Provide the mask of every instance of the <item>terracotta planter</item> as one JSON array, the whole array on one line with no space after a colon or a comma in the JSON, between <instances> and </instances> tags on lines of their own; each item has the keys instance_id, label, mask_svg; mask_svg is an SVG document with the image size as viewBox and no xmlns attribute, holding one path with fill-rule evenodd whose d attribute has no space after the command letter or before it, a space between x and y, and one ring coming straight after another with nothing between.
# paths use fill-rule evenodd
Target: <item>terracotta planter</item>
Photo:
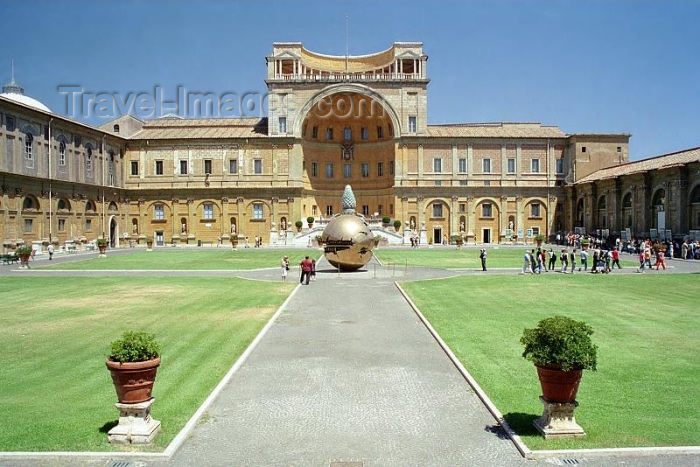
<instances>
[{"instance_id":1,"label":"terracotta planter","mask_svg":"<svg viewBox=\"0 0 700 467\"><path fill-rule=\"evenodd\" d=\"M23 255L18 255L20 260L20 265L23 267L28 267L28 263L31 255L29 254L21 254Z\"/></svg>"},{"instance_id":2,"label":"terracotta planter","mask_svg":"<svg viewBox=\"0 0 700 467\"><path fill-rule=\"evenodd\" d=\"M98 245L99 253L99 254L104 255L106 254L107 245Z\"/></svg>"},{"instance_id":3,"label":"terracotta planter","mask_svg":"<svg viewBox=\"0 0 700 467\"><path fill-rule=\"evenodd\" d=\"M116 389L119 403L138 403L145 402L151 399L151 393L156 375L157 369L161 362L161 357L143 362L133 362L123 363L106 360L106 365L109 369Z\"/></svg>"},{"instance_id":4,"label":"terracotta planter","mask_svg":"<svg viewBox=\"0 0 700 467\"><path fill-rule=\"evenodd\" d=\"M544 398L550 402L571 403L575 401L576 396L582 375L582 369L577 369L568 371L564 371L558 366L534 365L536 366Z\"/></svg>"}]
</instances>

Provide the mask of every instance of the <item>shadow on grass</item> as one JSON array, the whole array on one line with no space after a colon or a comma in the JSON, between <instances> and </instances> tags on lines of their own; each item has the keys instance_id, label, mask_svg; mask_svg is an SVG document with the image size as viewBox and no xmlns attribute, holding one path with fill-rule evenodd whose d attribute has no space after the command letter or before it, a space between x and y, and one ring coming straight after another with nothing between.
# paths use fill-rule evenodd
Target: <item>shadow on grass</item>
<instances>
[{"instance_id":1,"label":"shadow on grass","mask_svg":"<svg viewBox=\"0 0 700 467\"><path fill-rule=\"evenodd\" d=\"M539 433L532 423L541 416L537 415L522 413L509 413L504 415L505 420L511 428L520 436L531 435L538 435Z\"/></svg>"},{"instance_id":2,"label":"shadow on grass","mask_svg":"<svg viewBox=\"0 0 700 467\"><path fill-rule=\"evenodd\" d=\"M107 422L101 427L97 430L101 433L107 433L113 428L118 425L119 421L120 420L115 420Z\"/></svg>"}]
</instances>

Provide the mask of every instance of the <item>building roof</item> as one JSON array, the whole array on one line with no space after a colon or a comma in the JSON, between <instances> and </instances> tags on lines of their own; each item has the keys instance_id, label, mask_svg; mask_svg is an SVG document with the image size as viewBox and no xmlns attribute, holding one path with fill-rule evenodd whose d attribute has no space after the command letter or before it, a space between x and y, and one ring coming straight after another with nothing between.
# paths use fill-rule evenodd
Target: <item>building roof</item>
<instances>
[{"instance_id":1,"label":"building roof","mask_svg":"<svg viewBox=\"0 0 700 467\"><path fill-rule=\"evenodd\" d=\"M671 168L681 166L695 162L700 162L700 147L698 147L655 157L598 170L577 181L575 184L590 183L590 182L614 178L621 176Z\"/></svg>"},{"instance_id":2,"label":"building roof","mask_svg":"<svg viewBox=\"0 0 700 467\"><path fill-rule=\"evenodd\" d=\"M249 117L248 118L196 119L186 119L164 118L147 121L141 130L132 135L130 139L215 139L238 138L267 138L267 118Z\"/></svg>"},{"instance_id":3,"label":"building roof","mask_svg":"<svg viewBox=\"0 0 700 467\"><path fill-rule=\"evenodd\" d=\"M496 123L476 123L452 124L428 125L428 135L432 137L460 137L483 138L565 138L568 136L556 126L546 126L539 123L516 123L498 122Z\"/></svg>"}]
</instances>

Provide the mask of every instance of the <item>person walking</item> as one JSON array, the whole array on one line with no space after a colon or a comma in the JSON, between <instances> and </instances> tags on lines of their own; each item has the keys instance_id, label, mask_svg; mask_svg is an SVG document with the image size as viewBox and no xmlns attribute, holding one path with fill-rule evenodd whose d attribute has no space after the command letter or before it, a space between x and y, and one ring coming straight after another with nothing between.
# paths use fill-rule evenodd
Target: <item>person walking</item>
<instances>
[{"instance_id":1,"label":"person walking","mask_svg":"<svg viewBox=\"0 0 700 467\"><path fill-rule=\"evenodd\" d=\"M554 271L556 264L557 255L556 254L553 250L554 249L550 248L549 255L549 259L548 270L550 270Z\"/></svg>"},{"instance_id":2,"label":"person walking","mask_svg":"<svg viewBox=\"0 0 700 467\"><path fill-rule=\"evenodd\" d=\"M616 264L618 268L618 269L622 269L620 264L619 257L620 252L617 248L613 248L612 253L612 267L613 269Z\"/></svg>"},{"instance_id":3,"label":"person walking","mask_svg":"<svg viewBox=\"0 0 700 467\"><path fill-rule=\"evenodd\" d=\"M586 250L582 250L580 253L581 266L579 267L579 271L584 270L582 271L587 272L588 265L587 261L588 257L588 254Z\"/></svg>"},{"instance_id":4,"label":"person walking","mask_svg":"<svg viewBox=\"0 0 700 467\"><path fill-rule=\"evenodd\" d=\"M312 268L312 263L308 255L300 262L301 271L300 282L305 285L309 285L310 276Z\"/></svg>"},{"instance_id":5,"label":"person walking","mask_svg":"<svg viewBox=\"0 0 700 467\"><path fill-rule=\"evenodd\" d=\"M311 261L311 269L310 276L312 281L316 281L316 261L317 260L313 259Z\"/></svg>"},{"instance_id":6,"label":"person walking","mask_svg":"<svg viewBox=\"0 0 700 467\"><path fill-rule=\"evenodd\" d=\"M486 272L487 271L486 262L486 251L485 249L481 249L479 259L480 257L482 267L482 271Z\"/></svg>"},{"instance_id":7,"label":"person walking","mask_svg":"<svg viewBox=\"0 0 700 467\"><path fill-rule=\"evenodd\" d=\"M49 244L47 249L48 251L49 256L49 260L52 260L53 252L54 254L54 249L53 244Z\"/></svg>"},{"instance_id":8,"label":"person walking","mask_svg":"<svg viewBox=\"0 0 700 467\"><path fill-rule=\"evenodd\" d=\"M666 271L665 258L665 251L660 249L656 253L657 256L656 269L658 271L660 266L662 266L664 271L665 269Z\"/></svg>"},{"instance_id":9,"label":"person walking","mask_svg":"<svg viewBox=\"0 0 700 467\"><path fill-rule=\"evenodd\" d=\"M560 259L561 265L561 271L559 272L566 273L568 266L568 257L567 250L568 249L564 248L561 251Z\"/></svg>"},{"instance_id":10,"label":"person walking","mask_svg":"<svg viewBox=\"0 0 700 467\"><path fill-rule=\"evenodd\" d=\"M284 256L282 260L281 261L281 268L282 282L286 282L288 274L289 268L289 261L288 256Z\"/></svg>"},{"instance_id":11,"label":"person walking","mask_svg":"<svg viewBox=\"0 0 700 467\"><path fill-rule=\"evenodd\" d=\"M524 274L533 274L533 272L531 268L531 260L530 253L527 249L524 256L523 273Z\"/></svg>"}]
</instances>

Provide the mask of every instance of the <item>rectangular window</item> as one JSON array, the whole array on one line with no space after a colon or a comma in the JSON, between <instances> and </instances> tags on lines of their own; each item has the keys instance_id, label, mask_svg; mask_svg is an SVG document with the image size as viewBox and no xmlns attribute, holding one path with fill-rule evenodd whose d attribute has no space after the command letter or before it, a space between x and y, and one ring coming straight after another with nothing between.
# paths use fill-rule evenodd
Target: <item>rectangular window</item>
<instances>
[{"instance_id":1,"label":"rectangular window","mask_svg":"<svg viewBox=\"0 0 700 467\"><path fill-rule=\"evenodd\" d=\"M318 163L316 162L312 162L311 165L311 176L313 177L317 177L318 175Z\"/></svg>"},{"instance_id":2,"label":"rectangular window","mask_svg":"<svg viewBox=\"0 0 700 467\"><path fill-rule=\"evenodd\" d=\"M458 169L459 173L466 173L467 171L467 159L465 158L460 158L458 162Z\"/></svg>"},{"instance_id":3,"label":"rectangular window","mask_svg":"<svg viewBox=\"0 0 700 467\"><path fill-rule=\"evenodd\" d=\"M253 219L256 220L263 220L263 204L261 203L253 203Z\"/></svg>"},{"instance_id":4,"label":"rectangular window","mask_svg":"<svg viewBox=\"0 0 700 467\"><path fill-rule=\"evenodd\" d=\"M362 127L361 130L361 139L363 140L367 140L369 139L369 135L368 130L366 127Z\"/></svg>"},{"instance_id":5,"label":"rectangular window","mask_svg":"<svg viewBox=\"0 0 700 467\"><path fill-rule=\"evenodd\" d=\"M367 163L362 163L361 168L361 175L364 179L365 178L369 177L369 164Z\"/></svg>"},{"instance_id":6,"label":"rectangular window","mask_svg":"<svg viewBox=\"0 0 700 467\"><path fill-rule=\"evenodd\" d=\"M204 173L207 174L211 174L212 172L212 160L208 159L205 159L204 162Z\"/></svg>"},{"instance_id":7,"label":"rectangular window","mask_svg":"<svg viewBox=\"0 0 700 467\"><path fill-rule=\"evenodd\" d=\"M485 173L491 173L491 159L489 158L485 158L482 162L482 172Z\"/></svg>"},{"instance_id":8,"label":"rectangular window","mask_svg":"<svg viewBox=\"0 0 700 467\"><path fill-rule=\"evenodd\" d=\"M91 172L92 170L92 155L91 151L89 151L86 157L86 170L87 172Z\"/></svg>"},{"instance_id":9,"label":"rectangular window","mask_svg":"<svg viewBox=\"0 0 700 467\"><path fill-rule=\"evenodd\" d=\"M539 227L532 227L532 230L533 236L536 236L540 234L540 230Z\"/></svg>"},{"instance_id":10,"label":"rectangular window","mask_svg":"<svg viewBox=\"0 0 700 467\"><path fill-rule=\"evenodd\" d=\"M417 120L416 116L409 116L408 125L408 132L411 133L416 133L417 129Z\"/></svg>"},{"instance_id":11,"label":"rectangular window","mask_svg":"<svg viewBox=\"0 0 700 467\"><path fill-rule=\"evenodd\" d=\"M459 206L459 212L466 212L466 203L460 203Z\"/></svg>"},{"instance_id":12,"label":"rectangular window","mask_svg":"<svg viewBox=\"0 0 700 467\"><path fill-rule=\"evenodd\" d=\"M92 219L87 218L85 222L85 227L86 231L91 231L92 229Z\"/></svg>"},{"instance_id":13,"label":"rectangular window","mask_svg":"<svg viewBox=\"0 0 700 467\"><path fill-rule=\"evenodd\" d=\"M487 218L491 218L492 216L492 204L490 203L486 203L482 204L482 217Z\"/></svg>"},{"instance_id":14,"label":"rectangular window","mask_svg":"<svg viewBox=\"0 0 700 467\"><path fill-rule=\"evenodd\" d=\"M327 128L326 131L326 140L333 140L333 128Z\"/></svg>"},{"instance_id":15,"label":"rectangular window","mask_svg":"<svg viewBox=\"0 0 700 467\"><path fill-rule=\"evenodd\" d=\"M287 118L284 116L280 116L279 119L279 133L287 134Z\"/></svg>"},{"instance_id":16,"label":"rectangular window","mask_svg":"<svg viewBox=\"0 0 700 467\"><path fill-rule=\"evenodd\" d=\"M139 165L138 161L131 161L131 175L134 176L138 175L139 173Z\"/></svg>"},{"instance_id":17,"label":"rectangular window","mask_svg":"<svg viewBox=\"0 0 700 467\"><path fill-rule=\"evenodd\" d=\"M442 159L440 158L434 158L433 161L433 172L438 173L442 172Z\"/></svg>"},{"instance_id":18,"label":"rectangular window","mask_svg":"<svg viewBox=\"0 0 700 467\"><path fill-rule=\"evenodd\" d=\"M535 218L539 218L540 216L540 204L538 203L532 203L531 206L531 217Z\"/></svg>"},{"instance_id":19,"label":"rectangular window","mask_svg":"<svg viewBox=\"0 0 700 467\"><path fill-rule=\"evenodd\" d=\"M317 126L313 126L312 129L312 139L317 139L318 137L318 128Z\"/></svg>"},{"instance_id":20,"label":"rectangular window","mask_svg":"<svg viewBox=\"0 0 700 467\"><path fill-rule=\"evenodd\" d=\"M382 177L383 175L383 162L378 162L377 165L377 175L378 177Z\"/></svg>"},{"instance_id":21,"label":"rectangular window","mask_svg":"<svg viewBox=\"0 0 700 467\"><path fill-rule=\"evenodd\" d=\"M262 159L254 159L254 173L257 174L262 174L263 172Z\"/></svg>"},{"instance_id":22,"label":"rectangular window","mask_svg":"<svg viewBox=\"0 0 700 467\"><path fill-rule=\"evenodd\" d=\"M61 142L59 145L59 166L65 166L66 162L66 147L65 143Z\"/></svg>"},{"instance_id":23,"label":"rectangular window","mask_svg":"<svg viewBox=\"0 0 700 467\"><path fill-rule=\"evenodd\" d=\"M232 174L237 174L238 172L238 163L237 159L230 159L229 162L229 173Z\"/></svg>"},{"instance_id":24,"label":"rectangular window","mask_svg":"<svg viewBox=\"0 0 700 467\"><path fill-rule=\"evenodd\" d=\"M155 175L163 175L163 161L161 160L156 160L155 163Z\"/></svg>"},{"instance_id":25,"label":"rectangular window","mask_svg":"<svg viewBox=\"0 0 700 467\"><path fill-rule=\"evenodd\" d=\"M352 168L351 164L344 164L343 167L343 177L347 179L351 178L352 174Z\"/></svg>"},{"instance_id":26,"label":"rectangular window","mask_svg":"<svg viewBox=\"0 0 700 467\"><path fill-rule=\"evenodd\" d=\"M619 145L616 149L617 154L618 153L621 153L622 151L622 149Z\"/></svg>"},{"instance_id":27,"label":"rectangular window","mask_svg":"<svg viewBox=\"0 0 700 467\"><path fill-rule=\"evenodd\" d=\"M326 167L325 165L326 171L326 178L333 178L334 174L333 173L333 163L326 163Z\"/></svg>"},{"instance_id":28,"label":"rectangular window","mask_svg":"<svg viewBox=\"0 0 700 467\"><path fill-rule=\"evenodd\" d=\"M389 206L389 213L390 215L394 215L394 206L395 205L391 204Z\"/></svg>"},{"instance_id":29,"label":"rectangular window","mask_svg":"<svg viewBox=\"0 0 700 467\"><path fill-rule=\"evenodd\" d=\"M312 207L312 216L314 216L314 218L317 214L317 207L318 206L314 205Z\"/></svg>"},{"instance_id":30,"label":"rectangular window","mask_svg":"<svg viewBox=\"0 0 700 467\"><path fill-rule=\"evenodd\" d=\"M531 162L531 172L534 173L539 173L540 171L540 160L538 159L532 159Z\"/></svg>"},{"instance_id":31,"label":"rectangular window","mask_svg":"<svg viewBox=\"0 0 700 467\"><path fill-rule=\"evenodd\" d=\"M442 203L434 203L432 207L433 207L433 218L442 218L443 216L443 207Z\"/></svg>"},{"instance_id":32,"label":"rectangular window","mask_svg":"<svg viewBox=\"0 0 700 467\"><path fill-rule=\"evenodd\" d=\"M214 215L213 204L209 203L205 203L204 205L203 203L203 219L207 220L211 220L214 219Z\"/></svg>"},{"instance_id":33,"label":"rectangular window","mask_svg":"<svg viewBox=\"0 0 700 467\"><path fill-rule=\"evenodd\" d=\"M154 220L163 220L165 219L164 214L164 205L160 204L156 204L155 206L154 204Z\"/></svg>"},{"instance_id":34,"label":"rectangular window","mask_svg":"<svg viewBox=\"0 0 700 467\"><path fill-rule=\"evenodd\" d=\"M13 132L15 129L15 118L10 116L7 116L6 119L6 127L8 132Z\"/></svg>"},{"instance_id":35,"label":"rectangular window","mask_svg":"<svg viewBox=\"0 0 700 467\"><path fill-rule=\"evenodd\" d=\"M389 173L390 175L394 175L394 161L389 161Z\"/></svg>"},{"instance_id":36,"label":"rectangular window","mask_svg":"<svg viewBox=\"0 0 700 467\"><path fill-rule=\"evenodd\" d=\"M411 133L416 133L417 129L417 117L415 116L409 116L408 127L408 132Z\"/></svg>"},{"instance_id":37,"label":"rectangular window","mask_svg":"<svg viewBox=\"0 0 700 467\"><path fill-rule=\"evenodd\" d=\"M383 206L384 205L380 204L379 203L377 211L379 216L383 215Z\"/></svg>"},{"instance_id":38,"label":"rectangular window","mask_svg":"<svg viewBox=\"0 0 700 467\"><path fill-rule=\"evenodd\" d=\"M347 127L345 127L344 130L344 140L348 141L352 139L352 132L351 128Z\"/></svg>"},{"instance_id":39,"label":"rectangular window","mask_svg":"<svg viewBox=\"0 0 700 467\"><path fill-rule=\"evenodd\" d=\"M31 219L25 218L24 221L24 232L27 233L31 233L33 230L33 220Z\"/></svg>"},{"instance_id":40,"label":"rectangular window","mask_svg":"<svg viewBox=\"0 0 700 467\"><path fill-rule=\"evenodd\" d=\"M467 180L460 180L460 186L467 186Z\"/></svg>"},{"instance_id":41,"label":"rectangular window","mask_svg":"<svg viewBox=\"0 0 700 467\"><path fill-rule=\"evenodd\" d=\"M556 173L559 174L563 174L563 159L556 159Z\"/></svg>"},{"instance_id":42,"label":"rectangular window","mask_svg":"<svg viewBox=\"0 0 700 467\"><path fill-rule=\"evenodd\" d=\"M59 219L58 222L58 231L63 232L65 231L65 219Z\"/></svg>"},{"instance_id":43,"label":"rectangular window","mask_svg":"<svg viewBox=\"0 0 700 467\"><path fill-rule=\"evenodd\" d=\"M587 152L587 148L584 146L580 149L582 149L582 153L586 153Z\"/></svg>"},{"instance_id":44,"label":"rectangular window","mask_svg":"<svg viewBox=\"0 0 700 467\"><path fill-rule=\"evenodd\" d=\"M507 161L507 173L512 174L514 174L516 170L515 171L516 165L516 159L514 158L509 158Z\"/></svg>"},{"instance_id":45,"label":"rectangular window","mask_svg":"<svg viewBox=\"0 0 700 467\"><path fill-rule=\"evenodd\" d=\"M367 205L363 205L362 208L362 212L363 216L369 216L369 206Z\"/></svg>"},{"instance_id":46,"label":"rectangular window","mask_svg":"<svg viewBox=\"0 0 700 467\"><path fill-rule=\"evenodd\" d=\"M378 139L383 139L383 127L381 126L377 126L377 135Z\"/></svg>"},{"instance_id":47,"label":"rectangular window","mask_svg":"<svg viewBox=\"0 0 700 467\"><path fill-rule=\"evenodd\" d=\"M186 160L180 160L180 173L181 175L185 175L188 174L188 161Z\"/></svg>"},{"instance_id":48,"label":"rectangular window","mask_svg":"<svg viewBox=\"0 0 700 467\"><path fill-rule=\"evenodd\" d=\"M327 205L326 208L326 215L330 217L331 216L333 216L333 206L331 205Z\"/></svg>"}]
</instances>

